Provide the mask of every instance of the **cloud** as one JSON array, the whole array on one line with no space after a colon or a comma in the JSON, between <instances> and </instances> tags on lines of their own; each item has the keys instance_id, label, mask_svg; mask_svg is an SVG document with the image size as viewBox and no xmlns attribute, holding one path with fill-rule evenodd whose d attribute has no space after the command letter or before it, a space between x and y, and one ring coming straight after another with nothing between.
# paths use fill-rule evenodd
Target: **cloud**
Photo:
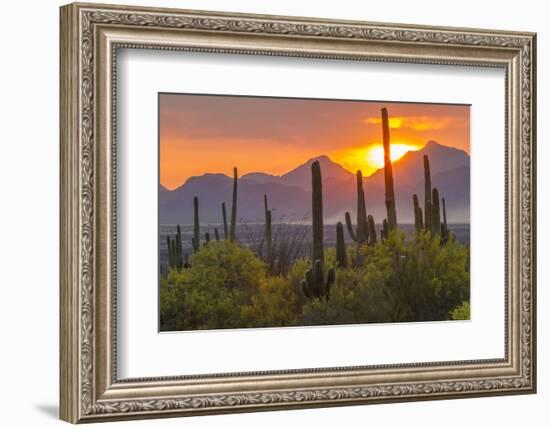
<instances>
[{"instance_id":1,"label":"cloud","mask_svg":"<svg viewBox=\"0 0 550 427\"><path fill-rule=\"evenodd\" d=\"M453 126L462 125L456 118L450 117L417 116L395 116L389 118L389 127L393 129L409 129L417 131L440 130ZM369 117L362 120L362 122L369 125L374 124L381 125L381 117Z\"/></svg>"}]
</instances>

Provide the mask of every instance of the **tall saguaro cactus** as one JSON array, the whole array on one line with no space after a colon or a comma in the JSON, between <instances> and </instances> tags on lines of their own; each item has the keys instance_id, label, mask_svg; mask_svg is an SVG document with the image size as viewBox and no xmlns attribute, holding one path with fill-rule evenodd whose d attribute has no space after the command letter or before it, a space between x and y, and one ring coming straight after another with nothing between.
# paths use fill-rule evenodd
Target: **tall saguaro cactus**
<instances>
[{"instance_id":1,"label":"tall saguaro cactus","mask_svg":"<svg viewBox=\"0 0 550 427\"><path fill-rule=\"evenodd\" d=\"M237 188L238 174L237 169L238 168L234 167L233 174L234 175L233 180L232 208L231 213L230 237L230 241L234 241L236 237L236 229L237 207Z\"/></svg>"},{"instance_id":2,"label":"tall saguaro cactus","mask_svg":"<svg viewBox=\"0 0 550 427\"><path fill-rule=\"evenodd\" d=\"M347 258L346 247L344 237L344 233L343 224L340 222L338 222L336 228L336 256L337 266L340 268L347 268L348 263L347 262Z\"/></svg>"},{"instance_id":3,"label":"tall saguaro cactus","mask_svg":"<svg viewBox=\"0 0 550 427\"><path fill-rule=\"evenodd\" d=\"M388 239L389 237L390 230L388 221L389 220L385 219L383 221L383 226L381 232L381 236L383 241Z\"/></svg>"},{"instance_id":4,"label":"tall saguaro cactus","mask_svg":"<svg viewBox=\"0 0 550 427\"><path fill-rule=\"evenodd\" d=\"M431 214L432 214L432 196L431 179L429 159L427 155L423 155L424 167L424 181L425 185L424 214L425 216L424 221L425 229L431 231L431 226L433 222Z\"/></svg>"},{"instance_id":5,"label":"tall saguaro cactus","mask_svg":"<svg viewBox=\"0 0 550 427\"><path fill-rule=\"evenodd\" d=\"M448 241L449 235L446 212L446 204L445 199L443 196L442 201L443 221L441 225L441 229L442 239L444 243Z\"/></svg>"},{"instance_id":6,"label":"tall saguaro cactus","mask_svg":"<svg viewBox=\"0 0 550 427\"><path fill-rule=\"evenodd\" d=\"M377 238L374 220L372 215L368 215L369 238L368 244L371 246L375 245L377 242Z\"/></svg>"},{"instance_id":7,"label":"tall saguaro cactus","mask_svg":"<svg viewBox=\"0 0 550 427\"><path fill-rule=\"evenodd\" d=\"M386 107L381 109L383 137L384 159L385 192L385 200L389 230L393 230L397 229L396 203L395 199L393 177L393 173L391 159L391 153L390 138L388 114Z\"/></svg>"},{"instance_id":8,"label":"tall saguaro cactus","mask_svg":"<svg viewBox=\"0 0 550 427\"><path fill-rule=\"evenodd\" d=\"M367 216L365 202L365 197L363 187L363 179L361 170L357 170L356 176L357 186L357 228L354 232L351 219L351 215L347 211L345 214L345 220L348 233L351 239L359 244L367 241L369 233Z\"/></svg>"},{"instance_id":9,"label":"tall saguaro cactus","mask_svg":"<svg viewBox=\"0 0 550 427\"><path fill-rule=\"evenodd\" d=\"M199 201L198 197L194 197L194 228L192 242L193 251L197 253L200 249L200 229L199 206Z\"/></svg>"},{"instance_id":10,"label":"tall saguaro cactus","mask_svg":"<svg viewBox=\"0 0 550 427\"><path fill-rule=\"evenodd\" d=\"M422 231L423 227L422 210L419 205L418 195L414 194L413 197L414 214L415 218L415 231L418 232Z\"/></svg>"},{"instance_id":11,"label":"tall saguaro cactus","mask_svg":"<svg viewBox=\"0 0 550 427\"><path fill-rule=\"evenodd\" d=\"M312 182L312 226L313 236L312 261L320 260L324 265L324 245L323 247L324 237L323 210L322 179L319 161L316 161L311 164Z\"/></svg>"},{"instance_id":12,"label":"tall saguaro cactus","mask_svg":"<svg viewBox=\"0 0 550 427\"><path fill-rule=\"evenodd\" d=\"M173 240L167 235L167 242L169 263L169 267L172 268L181 269L183 266L183 253L182 242L181 229L178 224L175 238Z\"/></svg>"},{"instance_id":13,"label":"tall saguaro cactus","mask_svg":"<svg viewBox=\"0 0 550 427\"><path fill-rule=\"evenodd\" d=\"M328 301L330 288L335 283L335 271L333 268L329 269L326 280L324 272L324 248L323 244L324 238L323 210L322 189L322 179L320 165L318 161L314 161L311 166L312 180L312 231L313 235L312 258L312 269L308 270L305 275L305 279L301 281L301 286L303 294L309 298L324 298Z\"/></svg>"},{"instance_id":14,"label":"tall saguaro cactus","mask_svg":"<svg viewBox=\"0 0 550 427\"><path fill-rule=\"evenodd\" d=\"M223 222L224 234L224 238L226 241L229 237L228 225L227 220L227 215L225 202L222 202L222 214Z\"/></svg>"},{"instance_id":15,"label":"tall saguaro cactus","mask_svg":"<svg viewBox=\"0 0 550 427\"><path fill-rule=\"evenodd\" d=\"M272 213L268 206L268 202L267 195L264 195L264 204L265 226L265 230L266 252L266 259L268 263L271 263L273 259L273 253L272 230Z\"/></svg>"},{"instance_id":16,"label":"tall saguaro cactus","mask_svg":"<svg viewBox=\"0 0 550 427\"><path fill-rule=\"evenodd\" d=\"M439 193L437 188L434 187L432 190L432 235L439 235L441 229L440 208Z\"/></svg>"}]
</instances>

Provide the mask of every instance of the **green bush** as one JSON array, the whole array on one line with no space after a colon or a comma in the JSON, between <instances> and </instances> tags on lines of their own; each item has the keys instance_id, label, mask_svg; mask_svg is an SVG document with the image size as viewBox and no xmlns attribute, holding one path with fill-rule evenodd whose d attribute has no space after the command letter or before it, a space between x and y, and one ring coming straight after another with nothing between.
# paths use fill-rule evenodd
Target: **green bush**
<instances>
[{"instance_id":1,"label":"green bush","mask_svg":"<svg viewBox=\"0 0 550 427\"><path fill-rule=\"evenodd\" d=\"M211 242L194 255L191 269L171 270L166 278L161 278L160 303L160 322L162 331L180 330L339 324L345 324L468 319L470 291L469 248L453 240L442 245L438 236L432 237L429 232L416 233L413 237L394 230L386 240L373 246L363 245L359 248L361 266L337 270L335 283L331 288L328 299L308 299L303 295L300 284L312 263L307 259L297 259L286 276L267 276L267 265L250 250L229 241ZM325 251L325 270L335 266L335 249L331 247ZM357 246L348 245L348 254L357 258Z\"/></svg>"},{"instance_id":2,"label":"green bush","mask_svg":"<svg viewBox=\"0 0 550 427\"><path fill-rule=\"evenodd\" d=\"M242 320L242 314L252 303L266 277L266 265L249 250L229 241L213 242L199 250L192 258L192 269L171 270L166 279L161 280L161 330L171 330L238 328L245 327Z\"/></svg>"},{"instance_id":3,"label":"green bush","mask_svg":"<svg viewBox=\"0 0 550 427\"><path fill-rule=\"evenodd\" d=\"M455 308L450 312L450 316L452 320L470 320L470 304L467 300L459 306Z\"/></svg>"},{"instance_id":4,"label":"green bush","mask_svg":"<svg viewBox=\"0 0 550 427\"><path fill-rule=\"evenodd\" d=\"M297 298L296 294L289 281L281 276L272 276L265 279L261 284L257 294L252 297L252 304L243 308L242 316L243 326L250 327L279 327L292 325L300 314L301 310L301 306Z\"/></svg>"}]
</instances>

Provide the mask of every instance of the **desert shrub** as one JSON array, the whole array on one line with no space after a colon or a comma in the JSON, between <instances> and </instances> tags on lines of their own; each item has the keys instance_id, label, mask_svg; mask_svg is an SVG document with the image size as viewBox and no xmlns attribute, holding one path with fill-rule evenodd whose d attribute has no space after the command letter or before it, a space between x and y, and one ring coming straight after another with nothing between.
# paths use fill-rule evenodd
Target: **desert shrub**
<instances>
[{"instance_id":1,"label":"desert shrub","mask_svg":"<svg viewBox=\"0 0 550 427\"><path fill-rule=\"evenodd\" d=\"M393 321L416 321L447 320L451 309L469 299L470 287L470 278L468 270L469 254L467 247L455 241L450 241L442 246L438 236L432 237L429 232L418 233L407 238L403 232L392 232L387 240L372 247L365 247L366 264L373 265L387 276L387 284L394 306Z\"/></svg>"},{"instance_id":2,"label":"desert shrub","mask_svg":"<svg viewBox=\"0 0 550 427\"><path fill-rule=\"evenodd\" d=\"M252 297L252 304L243 308L242 316L243 324L249 327L279 327L293 325L301 312L301 306L297 298L297 294L291 285L290 281L281 276L270 276L261 282L258 293Z\"/></svg>"},{"instance_id":3,"label":"desert shrub","mask_svg":"<svg viewBox=\"0 0 550 427\"><path fill-rule=\"evenodd\" d=\"M442 245L439 238L423 232L413 236L400 232L392 232L388 239L373 246L363 245L359 248L363 265L345 269L337 269L336 280L330 291L328 299L307 299L301 291L301 282L311 265L310 259L300 258L295 261L285 277L281 275L267 275L267 265L250 250L228 241L212 242L193 256L191 269L171 270L166 278L161 279L161 330L207 329L286 326L446 320L469 318L470 277L468 247L452 240ZM325 252L325 272L335 265L335 249L329 247ZM348 245L348 254L356 256L356 245Z\"/></svg>"},{"instance_id":4,"label":"desert shrub","mask_svg":"<svg viewBox=\"0 0 550 427\"><path fill-rule=\"evenodd\" d=\"M470 318L470 304L467 300L460 305L456 307L449 313L452 320L469 320Z\"/></svg>"},{"instance_id":5,"label":"desert shrub","mask_svg":"<svg viewBox=\"0 0 550 427\"><path fill-rule=\"evenodd\" d=\"M304 305L301 323L305 325L346 324L381 322L388 322L392 317L393 305L385 283L386 276L374 266L368 266L364 268L350 269L338 269L335 283L331 288L328 300L322 299L311 299Z\"/></svg>"},{"instance_id":6,"label":"desert shrub","mask_svg":"<svg viewBox=\"0 0 550 427\"><path fill-rule=\"evenodd\" d=\"M192 269L171 270L166 279L161 280L161 330L170 330L235 328L246 327L242 320L242 312L253 303L253 296L257 295L262 282L266 278L265 264L254 255L249 249L241 247L229 241L213 242L202 248L192 258Z\"/></svg>"}]
</instances>

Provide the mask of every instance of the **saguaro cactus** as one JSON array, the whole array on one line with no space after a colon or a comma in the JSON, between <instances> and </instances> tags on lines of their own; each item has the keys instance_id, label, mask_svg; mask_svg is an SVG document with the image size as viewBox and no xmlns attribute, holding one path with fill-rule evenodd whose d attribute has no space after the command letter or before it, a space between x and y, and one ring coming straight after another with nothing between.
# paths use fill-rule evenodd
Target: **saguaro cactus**
<instances>
[{"instance_id":1,"label":"saguaro cactus","mask_svg":"<svg viewBox=\"0 0 550 427\"><path fill-rule=\"evenodd\" d=\"M385 194L385 201L387 212L387 218L390 231L397 229L397 225L396 206L394 190L392 165L391 158L390 135L389 128L388 113L386 108L381 108L382 122L383 137L384 159Z\"/></svg>"},{"instance_id":2,"label":"saguaro cactus","mask_svg":"<svg viewBox=\"0 0 550 427\"><path fill-rule=\"evenodd\" d=\"M311 166L312 180L312 226L313 238L312 259L313 261L320 260L323 265L324 263L324 235L323 210L322 179L320 165L318 161L314 161Z\"/></svg>"},{"instance_id":3,"label":"saguaro cactus","mask_svg":"<svg viewBox=\"0 0 550 427\"><path fill-rule=\"evenodd\" d=\"M340 222L338 222L336 228L336 256L337 266L340 268L347 268L348 263L347 262L347 258L346 247L344 239L344 233L343 224Z\"/></svg>"},{"instance_id":4,"label":"saguaro cactus","mask_svg":"<svg viewBox=\"0 0 550 427\"><path fill-rule=\"evenodd\" d=\"M230 241L234 241L236 237L236 229L237 207L237 188L238 174L237 169L238 168L234 167L233 189L232 200L231 220L230 233Z\"/></svg>"},{"instance_id":5,"label":"saguaro cactus","mask_svg":"<svg viewBox=\"0 0 550 427\"><path fill-rule=\"evenodd\" d=\"M229 237L228 225L227 220L227 215L225 202L222 202L222 214L223 222L224 234L224 238L226 241Z\"/></svg>"},{"instance_id":6,"label":"saguaro cactus","mask_svg":"<svg viewBox=\"0 0 550 427\"><path fill-rule=\"evenodd\" d=\"M328 302L330 289L335 282L336 274L334 268L328 269L327 279L325 280L323 263L318 259L314 263L313 269L308 270L305 274L305 279L301 281L301 286L303 294L308 298L317 298L321 299L324 297Z\"/></svg>"},{"instance_id":7,"label":"saguaro cactus","mask_svg":"<svg viewBox=\"0 0 550 427\"><path fill-rule=\"evenodd\" d=\"M383 222L383 227L381 231L382 233L382 240L387 240L390 232L389 223L387 219L384 219Z\"/></svg>"},{"instance_id":8,"label":"saguaro cactus","mask_svg":"<svg viewBox=\"0 0 550 427\"><path fill-rule=\"evenodd\" d=\"M425 214L424 223L425 229L431 231L432 217L431 218L432 211L431 207L432 201L431 197L432 197L431 179L429 159L427 155L424 155L423 159L424 163L425 198L424 203L424 216Z\"/></svg>"},{"instance_id":9,"label":"saguaro cactus","mask_svg":"<svg viewBox=\"0 0 550 427\"><path fill-rule=\"evenodd\" d=\"M441 227L440 213L440 209L439 194L438 189L434 187L432 190L432 235L439 235Z\"/></svg>"},{"instance_id":10,"label":"saguaro cactus","mask_svg":"<svg viewBox=\"0 0 550 427\"><path fill-rule=\"evenodd\" d=\"M418 195L414 194L413 197L414 214L415 218L415 231L418 232L422 231L423 227L422 211L419 205Z\"/></svg>"},{"instance_id":11,"label":"saguaro cactus","mask_svg":"<svg viewBox=\"0 0 550 427\"><path fill-rule=\"evenodd\" d=\"M368 223L365 202L365 197L363 187L363 179L361 170L357 170L356 174L357 182L357 228L354 232L351 219L351 215L347 211L345 214L345 220L348 233L351 239L359 244L367 241L369 232L368 227Z\"/></svg>"},{"instance_id":12,"label":"saguaro cactus","mask_svg":"<svg viewBox=\"0 0 550 427\"><path fill-rule=\"evenodd\" d=\"M375 245L377 242L377 238L374 220L372 215L368 215L369 238L368 244L371 246Z\"/></svg>"},{"instance_id":13,"label":"saguaro cactus","mask_svg":"<svg viewBox=\"0 0 550 427\"><path fill-rule=\"evenodd\" d=\"M200 249L200 229L199 206L199 201L198 197L194 197L194 228L192 242L193 251L197 253Z\"/></svg>"},{"instance_id":14,"label":"saguaro cactus","mask_svg":"<svg viewBox=\"0 0 550 427\"><path fill-rule=\"evenodd\" d=\"M442 198L443 221L441 224L441 228L442 240L444 243L448 241L449 235L448 227L447 223L446 208L445 198Z\"/></svg>"},{"instance_id":15,"label":"saguaro cactus","mask_svg":"<svg viewBox=\"0 0 550 427\"><path fill-rule=\"evenodd\" d=\"M273 260L273 253L272 230L272 215L271 211L268 207L268 202L267 195L264 195L264 204L265 226L265 231L266 253L266 261L270 264Z\"/></svg>"},{"instance_id":16,"label":"saguaro cactus","mask_svg":"<svg viewBox=\"0 0 550 427\"><path fill-rule=\"evenodd\" d=\"M220 238L219 233L217 228L214 228L214 233L215 239L216 241L220 241Z\"/></svg>"},{"instance_id":17,"label":"saguaro cactus","mask_svg":"<svg viewBox=\"0 0 550 427\"><path fill-rule=\"evenodd\" d=\"M309 298L321 298L324 296L328 301L330 287L335 283L335 270L332 268L328 270L327 278L325 281L324 268L324 248L323 243L324 239L323 218L322 181L321 171L319 161L314 161L311 166L312 180L312 231L313 235L312 256L312 262L313 268L307 271L305 275L305 279L301 281L301 286L303 294Z\"/></svg>"},{"instance_id":18,"label":"saguaro cactus","mask_svg":"<svg viewBox=\"0 0 550 427\"><path fill-rule=\"evenodd\" d=\"M191 268L191 264L189 262L189 255L186 253L184 256L184 261L183 268L188 269L186 268Z\"/></svg>"},{"instance_id":19,"label":"saguaro cactus","mask_svg":"<svg viewBox=\"0 0 550 427\"><path fill-rule=\"evenodd\" d=\"M183 265L183 254L182 243L181 230L179 225L177 225L177 230L175 238L173 240L167 235L167 243L169 259L169 264L170 268L174 268L181 269Z\"/></svg>"}]
</instances>

